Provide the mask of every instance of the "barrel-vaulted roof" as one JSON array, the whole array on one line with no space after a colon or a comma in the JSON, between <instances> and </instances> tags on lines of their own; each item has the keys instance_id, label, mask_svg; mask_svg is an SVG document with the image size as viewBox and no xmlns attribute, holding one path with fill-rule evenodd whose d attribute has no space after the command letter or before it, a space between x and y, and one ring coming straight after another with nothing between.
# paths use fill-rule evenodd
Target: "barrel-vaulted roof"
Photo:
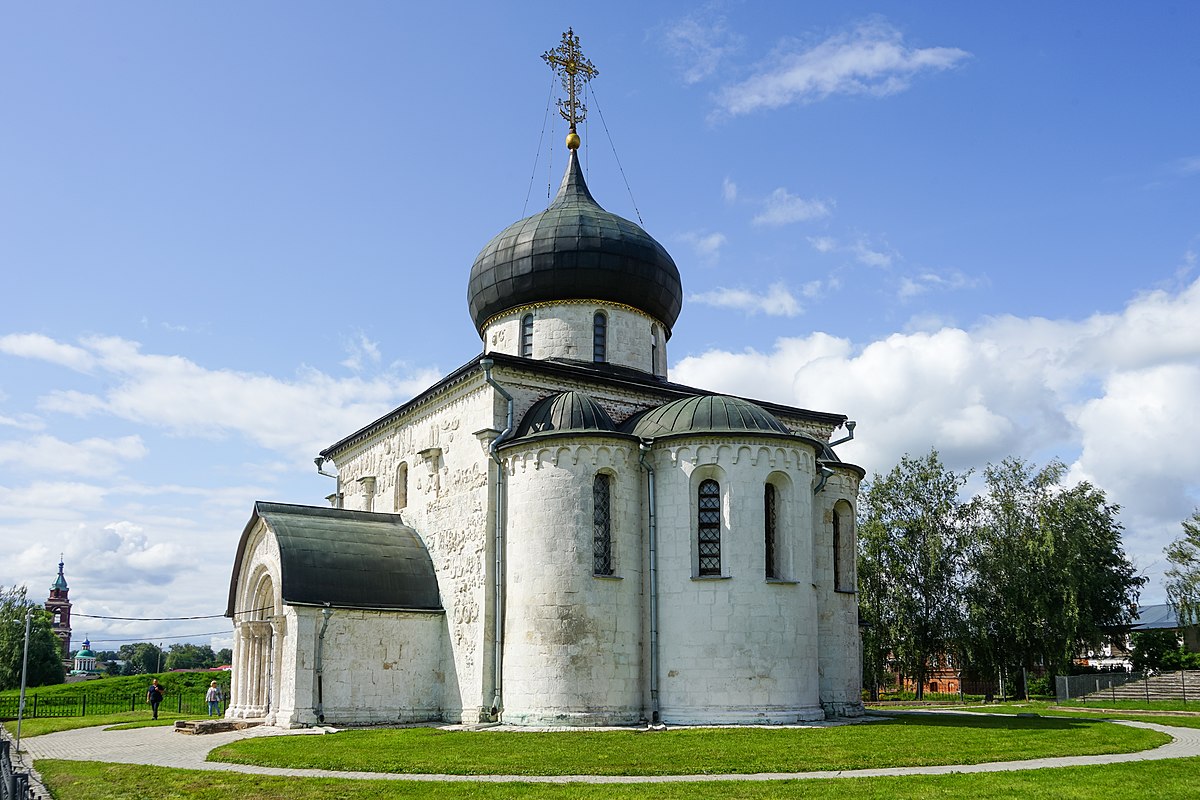
<instances>
[{"instance_id":1,"label":"barrel-vaulted roof","mask_svg":"<svg viewBox=\"0 0 1200 800\"><path fill-rule=\"evenodd\" d=\"M238 575L243 568L247 542L260 519L279 543L281 592L283 603L297 605L328 605L337 608L440 611L442 607L432 560L417 532L403 523L399 515L276 503L257 502L240 541L231 582L226 616L234 615Z\"/></svg>"}]
</instances>

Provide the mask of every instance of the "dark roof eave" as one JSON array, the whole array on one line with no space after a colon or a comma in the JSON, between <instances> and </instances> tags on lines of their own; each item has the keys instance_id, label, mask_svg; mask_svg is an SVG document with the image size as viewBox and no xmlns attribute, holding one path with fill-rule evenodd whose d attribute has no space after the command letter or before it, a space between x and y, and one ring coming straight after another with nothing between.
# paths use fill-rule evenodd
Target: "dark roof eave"
<instances>
[{"instance_id":1,"label":"dark roof eave","mask_svg":"<svg viewBox=\"0 0 1200 800\"><path fill-rule=\"evenodd\" d=\"M485 357L490 358L495 364L538 372L549 375L589 380L617 387L651 391L676 398L713 394L713 392L664 380L648 373L638 375L635 370L615 369L608 364L593 366L588 362L571 363L559 361L529 359L497 352L478 355L412 399L320 452L320 456L328 458L385 427L397 418L463 380L473 371L479 371L479 362ZM848 419L847 415L816 411L750 398L738 397L755 404L772 413L803 417L813 421L838 427Z\"/></svg>"},{"instance_id":2,"label":"dark roof eave","mask_svg":"<svg viewBox=\"0 0 1200 800\"><path fill-rule=\"evenodd\" d=\"M445 615L445 609L441 606L435 609L398 606L351 604L340 604L335 602L325 603L320 603L300 601L292 601L285 598L282 603L295 607L321 608L328 607L333 609L414 613L436 615Z\"/></svg>"},{"instance_id":3,"label":"dark roof eave","mask_svg":"<svg viewBox=\"0 0 1200 800\"><path fill-rule=\"evenodd\" d=\"M617 431L613 431L589 429L567 429L538 432L521 437L507 440L500 444L497 449L501 450L557 438L614 438L636 442L640 439L632 434Z\"/></svg>"}]
</instances>

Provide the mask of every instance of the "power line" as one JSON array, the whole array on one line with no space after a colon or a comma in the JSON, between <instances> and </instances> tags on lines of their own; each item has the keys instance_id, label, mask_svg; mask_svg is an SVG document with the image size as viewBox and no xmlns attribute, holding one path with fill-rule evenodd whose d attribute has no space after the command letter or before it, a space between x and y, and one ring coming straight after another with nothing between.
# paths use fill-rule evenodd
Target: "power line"
<instances>
[{"instance_id":1,"label":"power line","mask_svg":"<svg viewBox=\"0 0 1200 800\"><path fill-rule=\"evenodd\" d=\"M189 639L207 636L230 635L232 631L218 631L216 632L210 632L180 635L160 636L134 638L116 639L105 639L89 640L91 644L118 643L132 642L139 643L144 642L152 645L156 641L161 641L171 639Z\"/></svg>"},{"instance_id":2,"label":"power line","mask_svg":"<svg viewBox=\"0 0 1200 800\"><path fill-rule=\"evenodd\" d=\"M76 617L96 619L128 621L178 621L222 618L226 616L224 614L195 616L179 617L143 618L81 614L76 613L71 616Z\"/></svg>"},{"instance_id":3,"label":"power line","mask_svg":"<svg viewBox=\"0 0 1200 800\"><path fill-rule=\"evenodd\" d=\"M225 618L225 614L173 617L143 618L97 615L91 615L73 612L72 617L124 621L183 621ZM251 614L270 609L274 606L269 606L235 612L233 616Z\"/></svg>"}]
</instances>

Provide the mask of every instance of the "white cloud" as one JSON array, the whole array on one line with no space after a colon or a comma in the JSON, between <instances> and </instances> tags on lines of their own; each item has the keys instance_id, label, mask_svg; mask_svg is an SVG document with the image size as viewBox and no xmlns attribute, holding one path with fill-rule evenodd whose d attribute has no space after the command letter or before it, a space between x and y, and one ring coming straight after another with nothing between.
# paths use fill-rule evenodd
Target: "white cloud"
<instances>
[{"instance_id":1,"label":"white cloud","mask_svg":"<svg viewBox=\"0 0 1200 800\"><path fill-rule=\"evenodd\" d=\"M722 196L727 203L735 202L738 196L738 188L736 183L727 177L723 179L722 190Z\"/></svg>"},{"instance_id":2,"label":"white cloud","mask_svg":"<svg viewBox=\"0 0 1200 800\"><path fill-rule=\"evenodd\" d=\"M884 268L891 266L893 259L892 254L874 248L870 246L863 240L858 240L850 249L858 262L868 266Z\"/></svg>"},{"instance_id":3,"label":"white cloud","mask_svg":"<svg viewBox=\"0 0 1200 800\"><path fill-rule=\"evenodd\" d=\"M763 210L751 220L756 225L779 226L828 216L830 212L829 203L820 200L806 199L792 195L783 187L777 189L763 202Z\"/></svg>"},{"instance_id":4,"label":"white cloud","mask_svg":"<svg viewBox=\"0 0 1200 800\"><path fill-rule=\"evenodd\" d=\"M789 289L782 283L775 283L769 287L767 292L760 294L744 289L719 288L709 292L689 296L690 301L712 306L737 309L752 314L763 313L769 316L780 316L793 317L802 313L803 309Z\"/></svg>"},{"instance_id":5,"label":"white cloud","mask_svg":"<svg viewBox=\"0 0 1200 800\"><path fill-rule=\"evenodd\" d=\"M1195 410L1200 390L1200 283L1199 279L1177 293L1158 291L1135 297L1120 313L1098 314L1079 321L1004 316L984 320L969 329L950 328L899 334L858 346L824 334L780 339L771 353L714 351L685 359L672 368L672 378L685 383L810 408L844 412L859 421L858 438L841 448L844 457L873 471L889 470L904 453L922 453L935 446L953 467L979 466L1012 455L1044 461L1055 456L1066 459L1074 477L1089 478L1123 508L1128 547L1142 566L1152 565L1200 496L1200 416Z\"/></svg>"},{"instance_id":6,"label":"white cloud","mask_svg":"<svg viewBox=\"0 0 1200 800\"><path fill-rule=\"evenodd\" d=\"M901 32L885 21L874 19L859 24L852 30L836 34L812 46L804 47L795 42L785 42L763 62L749 79L720 89L716 97L719 116L734 116L796 104L812 103L836 94L883 96L905 91L918 73L950 69L970 55L961 49L946 47L914 48L906 45Z\"/></svg>"},{"instance_id":7,"label":"white cloud","mask_svg":"<svg viewBox=\"0 0 1200 800\"><path fill-rule=\"evenodd\" d=\"M807 240L814 249L821 253L828 253L834 251L838 246L836 239L826 236L821 237L807 237Z\"/></svg>"},{"instance_id":8,"label":"white cloud","mask_svg":"<svg viewBox=\"0 0 1200 800\"><path fill-rule=\"evenodd\" d=\"M11 355L54 363L81 372L88 372L94 367L95 359L87 350L71 345L61 343L41 334L29 333L25 334L10 334L0 337L0 352Z\"/></svg>"},{"instance_id":9,"label":"white cloud","mask_svg":"<svg viewBox=\"0 0 1200 800\"><path fill-rule=\"evenodd\" d=\"M405 377L386 372L370 377L333 378L317 370L304 368L292 379L228 370L209 370L181 356L144 354L138 343L114 337L95 337L82 340L82 349L47 340L38 347L44 360L60 363L60 353L79 350L73 361L87 361L93 370L105 376L104 385L95 392L54 391L40 399L40 409L86 416L102 413L187 436L218 437L234 434L291 457L309 457L349 430L355 430L434 382L439 376L435 369L422 370Z\"/></svg>"},{"instance_id":10,"label":"white cloud","mask_svg":"<svg viewBox=\"0 0 1200 800\"><path fill-rule=\"evenodd\" d=\"M381 360L381 354L377 343L368 339L363 333L359 332L356 338L345 341L343 346L349 356L341 362L342 365L356 372L361 371L368 366L378 366Z\"/></svg>"},{"instance_id":11,"label":"white cloud","mask_svg":"<svg viewBox=\"0 0 1200 800\"><path fill-rule=\"evenodd\" d=\"M22 442L10 441L0 443L0 464L8 463L19 465L23 472L99 476L118 471L126 462L139 459L146 455L147 450L140 437L135 435L113 439L91 438L72 443L44 434Z\"/></svg>"},{"instance_id":12,"label":"white cloud","mask_svg":"<svg viewBox=\"0 0 1200 800\"><path fill-rule=\"evenodd\" d=\"M717 232L709 233L689 232L679 236L680 240L690 245L698 258L706 264L714 264L719 260L721 247L727 242L727 238L724 234Z\"/></svg>"},{"instance_id":13,"label":"white cloud","mask_svg":"<svg viewBox=\"0 0 1200 800\"><path fill-rule=\"evenodd\" d=\"M929 271L902 278L898 294L901 299L910 299L925 292L937 290L944 291L972 288L979 285L980 280L969 278L958 271L952 270L942 274Z\"/></svg>"},{"instance_id":14,"label":"white cloud","mask_svg":"<svg viewBox=\"0 0 1200 800\"><path fill-rule=\"evenodd\" d=\"M1200 156L1193 156L1180 159L1176 163L1176 168L1178 172L1184 175L1188 175L1200 173Z\"/></svg>"},{"instance_id":15,"label":"white cloud","mask_svg":"<svg viewBox=\"0 0 1200 800\"><path fill-rule=\"evenodd\" d=\"M730 31L724 18L701 12L675 21L666 28L663 38L667 52L675 58L685 84L692 85L709 77L719 68L723 59L740 49L743 38Z\"/></svg>"},{"instance_id":16,"label":"white cloud","mask_svg":"<svg viewBox=\"0 0 1200 800\"><path fill-rule=\"evenodd\" d=\"M40 430L45 427L44 421L39 417L35 415L27 413L20 413L15 416L11 416L0 414L0 426L15 428L20 430L33 431Z\"/></svg>"}]
</instances>

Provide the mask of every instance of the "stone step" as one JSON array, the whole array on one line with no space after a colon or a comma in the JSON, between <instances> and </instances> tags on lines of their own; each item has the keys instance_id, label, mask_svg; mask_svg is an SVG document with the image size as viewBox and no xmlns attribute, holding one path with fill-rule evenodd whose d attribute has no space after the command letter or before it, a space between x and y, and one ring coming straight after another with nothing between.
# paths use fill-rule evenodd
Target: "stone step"
<instances>
[{"instance_id":1,"label":"stone step","mask_svg":"<svg viewBox=\"0 0 1200 800\"><path fill-rule=\"evenodd\" d=\"M192 735L197 735L217 733L240 730L258 726L264 724L265 720L261 719L203 719L199 720L177 720L174 725L174 732Z\"/></svg>"}]
</instances>

